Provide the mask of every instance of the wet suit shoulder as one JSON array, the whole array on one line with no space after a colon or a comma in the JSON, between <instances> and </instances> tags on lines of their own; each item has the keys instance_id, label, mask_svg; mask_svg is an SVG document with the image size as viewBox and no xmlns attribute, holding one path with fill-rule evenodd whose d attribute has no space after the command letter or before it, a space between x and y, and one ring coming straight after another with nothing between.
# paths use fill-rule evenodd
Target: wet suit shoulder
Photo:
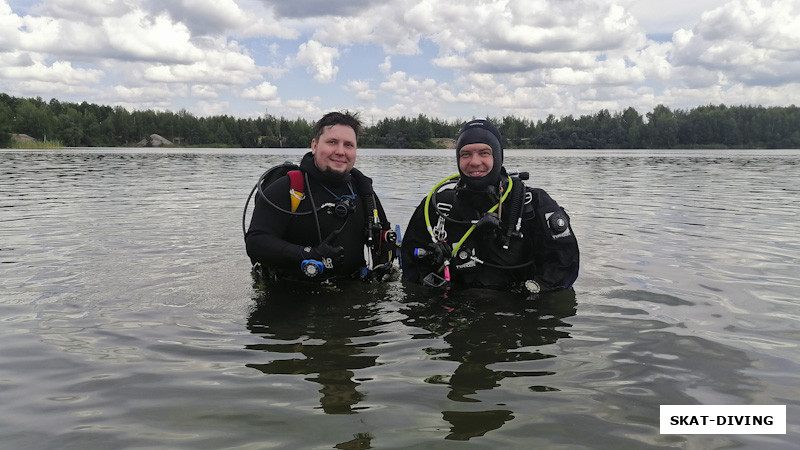
<instances>
[{"instance_id":1,"label":"wet suit shoulder","mask_svg":"<svg viewBox=\"0 0 800 450\"><path fill-rule=\"evenodd\" d=\"M543 291L547 291L570 288L577 278L579 270L579 249L577 239L572 229L569 215L544 189L527 187L523 210L523 229L525 233L532 241L535 250L533 254L535 262L532 277L540 286Z\"/></svg>"},{"instance_id":2,"label":"wet suit shoulder","mask_svg":"<svg viewBox=\"0 0 800 450\"><path fill-rule=\"evenodd\" d=\"M245 237L247 252L252 262L272 266L282 266L291 263L299 263L302 259L302 249L306 246L312 244L317 235L316 226L308 227L315 224L308 220L297 221L294 217L302 217L313 220L312 214L294 216L288 213L291 207L289 193L291 182L289 176L282 176L263 189L264 196L270 200L271 204L259 195L255 196L255 206L250 225ZM294 225L303 227L303 235L308 237L307 241L290 242L284 238L292 222L302 222ZM304 210L298 210L298 214L309 213L308 207Z\"/></svg>"}]
</instances>

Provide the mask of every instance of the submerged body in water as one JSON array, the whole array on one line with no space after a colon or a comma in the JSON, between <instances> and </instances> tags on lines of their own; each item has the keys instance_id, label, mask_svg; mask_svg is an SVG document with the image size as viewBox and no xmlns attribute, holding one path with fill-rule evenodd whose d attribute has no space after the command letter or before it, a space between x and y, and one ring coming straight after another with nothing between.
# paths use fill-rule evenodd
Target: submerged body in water
<instances>
[{"instance_id":1,"label":"submerged body in water","mask_svg":"<svg viewBox=\"0 0 800 450\"><path fill-rule=\"evenodd\" d=\"M569 337L567 318L576 314L576 295L572 289L540 295L535 300L501 291L484 289L455 289L447 294L412 284L404 286L398 283L368 285L353 283L331 287L281 284L263 287L247 323L251 333L264 336L266 344L257 348L273 356L270 361L250 365L266 374L307 374L308 380L320 385L319 408L330 414L350 414L371 408L369 398L371 379L358 373L380 365L381 352L372 349L383 322L379 318L387 307L393 308L399 319L395 326L406 330L408 338L419 341L431 359L456 363L446 372L430 373L417 380L433 386L444 386L443 399L459 403L473 404L480 392L494 389L506 378L519 378L527 381L532 392L558 391L557 387L547 385L547 377L555 374L547 371L493 368L498 364L540 360L556 357L542 351L543 347ZM452 429L447 439L466 440L499 428L514 418L514 411L506 409L472 412L449 409L440 412ZM399 301L386 303L388 298L403 298Z\"/></svg>"}]
</instances>

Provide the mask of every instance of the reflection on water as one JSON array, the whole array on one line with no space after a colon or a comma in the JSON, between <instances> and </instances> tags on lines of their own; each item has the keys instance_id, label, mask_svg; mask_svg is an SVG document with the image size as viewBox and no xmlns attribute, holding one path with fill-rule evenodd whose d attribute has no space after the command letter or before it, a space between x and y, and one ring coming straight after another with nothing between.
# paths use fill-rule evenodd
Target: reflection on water
<instances>
[{"instance_id":1,"label":"reflection on water","mask_svg":"<svg viewBox=\"0 0 800 450\"><path fill-rule=\"evenodd\" d=\"M287 375L311 375L305 379L320 384L320 406L326 414L346 414L356 412L363 395L357 391L359 383L354 380L354 371L375 365L377 356L364 354L364 348L353 341L376 335L368 329L375 320L375 304L365 303L363 298L353 298L353 291L329 288L309 288L277 285L256 299L256 307L249 317L248 328L253 333L263 335L266 342L262 344L248 345L247 349L258 350L274 356L268 362L248 365L266 374Z\"/></svg>"},{"instance_id":2,"label":"reflection on water","mask_svg":"<svg viewBox=\"0 0 800 450\"><path fill-rule=\"evenodd\" d=\"M344 285L336 289L254 288L241 234L242 208L253 183L267 167L288 160L298 161L304 151L196 150L67 149L59 151L0 151L0 393L0 435L5 449L147 448L204 449L233 448L561 448L797 448L800 322L798 307L800 251L800 210L792 202L800 196L800 153L791 151L673 151L656 153L631 151L507 151L507 165L531 171L531 184L547 189L569 212L582 249L582 268L574 291L550 294L531 301L492 291L468 290L443 293L401 283ZM390 220L403 226L430 186L456 170L452 151L360 151L357 167L373 178ZM658 414L662 404L787 404L788 435L660 435Z\"/></svg>"},{"instance_id":3,"label":"reflection on water","mask_svg":"<svg viewBox=\"0 0 800 450\"><path fill-rule=\"evenodd\" d=\"M403 315L399 322L409 327L409 339L442 340L436 348L426 347L422 349L430 358L458 362L454 372L427 376L423 382L448 386L447 399L457 402L481 402L472 396L480 391L494 389L505 378L532 378L529 388L532 392L558 391L538 378L555 375L551 370L491 369L494 364L537 360L557 357L546 352L547 345L569 336L564 318L576 313L575 293L571 290L543 295L535 301L525 301L519 296L500 292L474 289L453 292L446 296L432 295L430 291L409 286L398 310ZM375 328L384 323L379 313L380 299L376 300L373 294L387 295L385 286L354 284L336 288L272 284L263 288L248 322L248 330L264 337L265 343L249 345L248 349L264 352L268 361L247 365L269 375L304 375L304 379L320 384L320 408L327 414L351 414L367 408L358 404L366 397L359 389L358 370L377 365L378 356L368 351L382 339ZM445 410L440 413L452 429L445 439L466 440L499 428L514 417L512 410L491 409L466 411Z\"/></svg>"},{"instance_id":4,"label":"reflection on water","mask_svg":"<svg viewBox=\"0 0 800 450\"><path fill-rule=\"evenodd\" d=\"M427 330L426 334L412 334L413 338L439 336L449 347L425 349L435 359L444 359L460 363L453 373L434 375L425 380L429 383L449 385L448 399L458 402L481 402L472 396L480 391L493 389L500 386L502 379L513 377L531 378L529 389L534 392L558 391L557 388L546 386L546 381L538 378L557 374L551 370L496 370L490 367L495 364L537 360L557 357L546 352L547 345L569 336L566 323L561 319L574 315L576 311L575 295L573 290L546 294L533 301L522 300L519 296L494 291L470 289L456 292L444 298L420 298L416 301L407 302L404 311L408 316L404 323ZM450 434L444 439L467 440L499 428L514 418L514 412L506 409L490 409L481 411L442 411L444 419L452 425Z\"/></svg>"},{"instance_id":5,"label":"reflection on water","mask_svg":"<svg viewBox=\"0 0 800 450\"><path fill-rule=\"evenodd\" d=\"M548 372L496 371L487 368L494 363L537 360L556 356L551 354L542 353L542 347L569 336L565 328L570 327L560 319L574 315L576 310L575 294L572 290L544 295L535 301L521 301L519 297L498 292L469 289L444 298L423 299L418 303L408 304L404 312L408 315L407 324L425 329L448 344L449 348L427 349L435 357L461 363L453 375L432 377L428 382L449 384L451 391L447 398L458 401L472 401L467 396L480 390L491 389L502 379L508 377L531 377L552 375ZM529 388L534 391L547 391L556 389L541 385L534 385Z\"/></svg>"}]
</instances>

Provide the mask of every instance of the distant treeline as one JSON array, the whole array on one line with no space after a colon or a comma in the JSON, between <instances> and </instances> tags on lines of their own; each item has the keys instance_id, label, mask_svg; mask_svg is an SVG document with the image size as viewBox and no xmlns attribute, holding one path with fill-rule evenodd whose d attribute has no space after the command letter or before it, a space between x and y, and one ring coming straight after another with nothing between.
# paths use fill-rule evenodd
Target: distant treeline
<instances>
[{"instance_id":1,"label":"distant treeline","mask_svg":"<svg viewBox=\"0 0 800 450\"><path fill-rule=\"evenodd\" d=\"M676 110L660 105L643 115L631 107L618 114L603 110L591 115L555 117L535 121L511 116L491 118L500 128L508 147L553 149L704 148L800 148L800 110L797 106L778 107L709 105L687 110ZM9 147L12 134L26 134L40 141L58 141L64 146L102 146L109 147L134 145L152 134L163 136L177 146L264 147L308 147L312 138L313 122L301 119L278 118L268 114L258 118L239 118L228 116L197 117L183 110L177 112L129 111L122 107L103 106L84 102L79 104L62 102L55 99L46 102L40 98L16 98L0 93L0 147ZM363 148L436 148L444 145L439 139L455 139L460 124L419 115L414 118L387 118L374 123L367 123L358 145Z\"/></svg>"}]
</instances>

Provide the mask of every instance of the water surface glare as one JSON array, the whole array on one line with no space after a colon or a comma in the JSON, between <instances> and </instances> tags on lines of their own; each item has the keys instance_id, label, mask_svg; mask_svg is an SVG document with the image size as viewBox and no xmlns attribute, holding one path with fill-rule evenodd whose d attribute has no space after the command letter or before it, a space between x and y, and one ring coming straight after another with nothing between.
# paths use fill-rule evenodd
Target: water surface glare
<instances>
[{"instance_id":1,"label":"water surface glare","mask_svg":"<svg viewBox=\"0 0 800 450\"><path fill-rule=\"evenodd\" d=\"M124 149L69 149L61 150L0 150L0 440L3 448L20 449L508 448L620 449L667 448L795 448L800 425L800 271L800 151L506 151L506 167L531 171L529 184L544 188L568 210L581 247L582 268L575 290L528 301L497 292L467 291L444 294L398 282L308 290L294 285L264 291L253 285L242 239L242 207L256 179L267 167L288 160L296 162L306 150ZM403 226L430 186L456 170L453 151L360 149L356 166L373 179L390 220ZM787 435L659 435L659 406L668 404L787 405Z\"/></svg>"}]
</instances>

